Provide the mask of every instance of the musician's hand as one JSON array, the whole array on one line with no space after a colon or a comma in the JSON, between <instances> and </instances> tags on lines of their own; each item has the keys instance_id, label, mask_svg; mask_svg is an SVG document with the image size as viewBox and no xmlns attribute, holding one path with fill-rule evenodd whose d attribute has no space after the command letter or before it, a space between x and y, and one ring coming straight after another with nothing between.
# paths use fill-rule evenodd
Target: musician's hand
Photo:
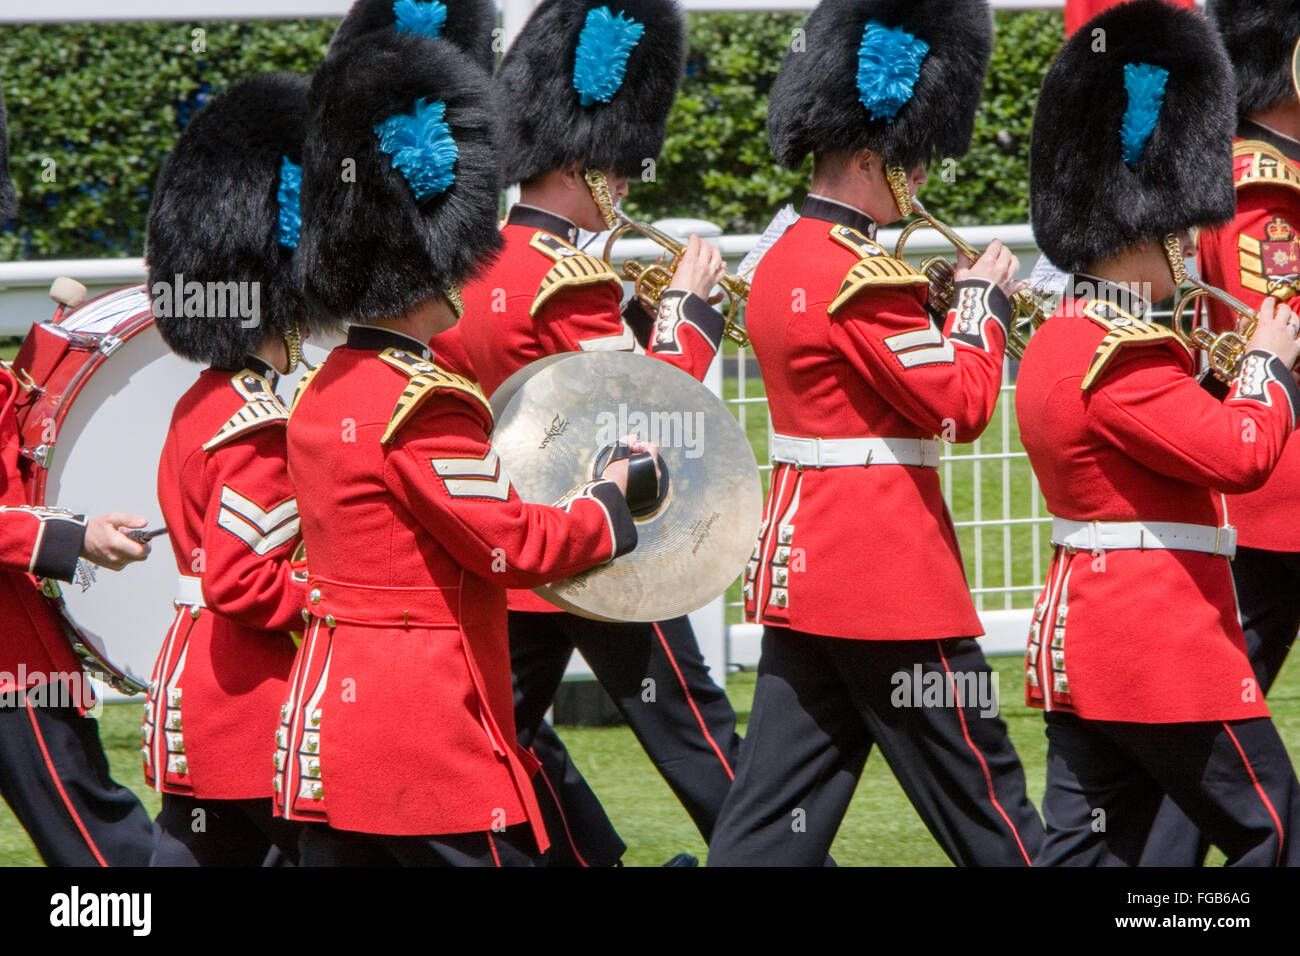
<instances>
[{"instance_id":1,"label":"musician's hand","mask_svg":"<svg viewBox=\"0 0 1300 956\"><path fill-rule=\"evenodd\" d=\"M999 240L994 239L975 263L968 268L958 268L955 272L956 282L968 278L977 278L991 281L996 285L1009 297L1014 294L1017 284L1014 278L1020 267L1018 258Z\"/></svg>"},{"instance_id":2,"label":"musician's hand","mask_svg":"<svg viewBox=\"0 0 1300 956\"><path fill-rule=\"evenodd\" d=\"M151 548L147 542L137 542L126 536L121 529L144 529L147 524L146 518L133 514L109 513L89 519L86 524L81 556L95 564L115 571L132 562L142 560L149 555Z\"/></svg>"},{"instance_id":3,"label":"musician's hand","mask_svg":"<svg viewBox=\"0 0 1300 956\"><path fill-rule=\"evenodd\" d=\"M603 471L601 477L615 482L622 493L626 496L629 459L623 458L607 465ZM629 447L631 454L649 453L654 457L656 478L661 478L661 474L658 461L658 449L655 444L641 440L635 436L625 436L619 441Z\"/></svg>"},{"instance_id":4,"label":"musician's hand","mask_svg":"<svg viewBox=\"0 0 1300 956\"><path fill-rule=\"evenodd\" d=\"M673 275L669 288L688 291L706 299L725 271L725 265L720 250L715 246L701 239L696 234L691 234L684 252Z\"/></svg>"},{"instance_id":5,"label":"musician's hand","mask_svg":"<svg viewBox=\"0 0 1300 956\"><path fill-rule=\"evenodd\" d=\"M1247 350L1263 349L1278 357L1289 368L1294 366L1300 354L1300 320L1287 305L1279 303L1274 298L1266 298L1260 307L1256 327L1247 343Z\"/></svg>"}]
</instances>

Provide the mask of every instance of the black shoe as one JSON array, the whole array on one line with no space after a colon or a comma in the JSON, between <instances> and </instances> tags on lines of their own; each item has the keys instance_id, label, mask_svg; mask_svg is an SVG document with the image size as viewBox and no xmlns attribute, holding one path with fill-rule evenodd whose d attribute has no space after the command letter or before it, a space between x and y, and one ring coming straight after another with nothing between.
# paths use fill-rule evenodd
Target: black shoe
<instances>
[{"instance_id":1,"label":"black shoe","mask_svg":"<svg viewBox=\"0 0 1300 956\"><path fill-rule=\"evenodd\" d=\"M679 853L662 865L664 867L699 867L699 861L697 857L686 853Z\"/></svg>"}]
</instances>

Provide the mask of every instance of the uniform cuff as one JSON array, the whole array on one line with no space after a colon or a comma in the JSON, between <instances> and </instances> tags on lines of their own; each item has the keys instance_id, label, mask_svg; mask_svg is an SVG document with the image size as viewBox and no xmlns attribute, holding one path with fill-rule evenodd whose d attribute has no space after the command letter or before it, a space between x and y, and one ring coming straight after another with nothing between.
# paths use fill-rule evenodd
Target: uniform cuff
<instances>
[{"instance_id":1,"label":"uniform cuff","mask_svg":"<svg viewBox=\"0 0 1300 956\"><path fill-rule=\"evenodd\" d=\"M690 325L709 342L715 352L720 345L726 318L704 299L693 293L678 289L669 289L660 300L649 346L650 351L659 352L681 352L680 331L683 325Z\"/></svg>"},{"instance_id":2,"label":"uniform cuff","mask_svg":"<svg viewBox=\"0 0 1300 956\"><path fill-rule=\"evenodd\" d=\"M986 334L988 323L993 320L1001 327L1003 343L1009 338L1012 309L1010 301L1003 291L992 281L980 278L966 278L955 283L951 310L955 313L949 338L953 339L989 352L991 347Z\"/></svg>"},{"instance_id":3,"label":"uniform cuff","mask_svg":"<svg viewBox=\"0 0 1300 956\"><path fill-rule=\"evenodd\" d=\"M74 578L78 561L84 544L85 526L84 516L43 516L35 554L32 563L32 573L39 577L51 578L71 582Z\"/></svg>"},{"instance_id":4,"label":"uniform cuff","mask_svg":"<svg viewBox=\"0 0 1300 956\"><path fill-rule=\"evenodd\" d=\"M613 551L610 560L632 551L636 546L638 537L636 527L624 495L613 481L601 480L590 485L590 494L603 508L608 516L613 540Z\"/></svg>"},{"instance_id":5,"label":"uniform cuff","mask_svg":"<svg viewBox=\"0 0 1300 956\"><path fill-rule=\"evenodd\" d=\"M1245 355L1231 392L1231 398L1251 400L1264 404L1271 404L1269 384L1277 383L1286 396L1291 414L1292 429L1300 418L1300 390L1287 366L1271 352L1261 349L1253 349Z\"/></svg>"}]
</instances>

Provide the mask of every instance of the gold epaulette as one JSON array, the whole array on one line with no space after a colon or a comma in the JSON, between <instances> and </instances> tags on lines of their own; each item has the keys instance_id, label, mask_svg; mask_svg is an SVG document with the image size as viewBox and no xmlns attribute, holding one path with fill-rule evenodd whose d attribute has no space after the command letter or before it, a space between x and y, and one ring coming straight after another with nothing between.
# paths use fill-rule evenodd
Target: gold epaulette
<instances>
[{"instance_id":1,"label":"gold epaulette","mask_svg":"<svg viewBox=\"0 0 1300 956\"><path fill-rule=\"evenodd\" d=\"M621 294L621 279L603 259L583 252L565 241L549 233L539 230L530 238L530 247L552 259L555 263L543 278L529 310L530 316L535 316L549 298L563 288L608 282L612 281L618 285Z\"/></svg>"},{"instance_id":2,"label":"gold epaulette","mask_svg":"<svg viewBox=\"0 0 1300 956\"><path fill-rule=\"evenodd\" d=\"M323 365L323 363L312 368L307 369L297 384L288 409L290 416L294 412L308 385Z\"/></svg>"},{"instance_id":3,"label":"gold epaulette","mask_svg":"<svg viewBox=\"0 0 1300 956\"><path fill-rule=\"evenodd\" d=\"M1081 390L1087 391L1101 375L1118 352L1125 347L1171 341L1182 343L1170 328L1151 322L1144 322L1113 303L1092 299L1078 311L1108 330L1097 348L1081 383Z\"/></svg>"},{"instance_id":4,"label":"gold epaulette","mask_svg":"<svg viewBox=\"0 0 1300 956\"><path fill-rule=\"evenodd\" d=\"M382 360L408 375L409 380L400 397L381 440L382 445L390 443L401 427L432 393L439 391L453 391L468 396L484 408L491 419L492 413L490 404L476 383L465 377L442 368L413 354L400 349L388 348L379 355Z\"/></svg>"},{"instance_id":5,"label":"gold epaulette","mask_svg":"<svg viewBox=\"0 0 1300 956\"><path fill-rule=\"evenodd\" d=\"M231 384L244 400L244 404L220 429L215 436L203 445L204 451L211 451L234 438L270 424L286 422L289 414L265 377L248 369L243 369L231 378Z\"/></svg>"},{"instance_id":6,"label":"gold epaulette","mask_svg":"<svg viewBox=\"0 0 1300 956\"><path fill-rule=\"evenodd\" d=\"M1256 184L1276 186L1300 191L1300 170L1295 163L1273 145L1258 140L1244 140L1234 145L1233 153L1234 159L1235 185L1237 189Z\"/></svg>"},{"instance_id":7,"label":"gold epaulette","mask_svg":"<svg viewBox=\"0 0 1300 956\"><path fill-rule=\"evenodd\" d=\"M845 225L833 225L829 231L830 238L859 256L859 260L847 273L836 296L827 309L828 314L833 314L844 304L865 288L872 286L890 286L929 285L929 280L905 262L889 255L884 248L859 231Z\"/></svg>"}]
</instances>

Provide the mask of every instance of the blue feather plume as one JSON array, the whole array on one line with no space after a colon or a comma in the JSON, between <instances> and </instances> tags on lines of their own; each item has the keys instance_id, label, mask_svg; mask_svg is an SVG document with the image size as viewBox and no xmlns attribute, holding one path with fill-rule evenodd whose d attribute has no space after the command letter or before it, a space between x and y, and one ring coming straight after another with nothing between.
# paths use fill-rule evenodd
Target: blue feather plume
<instances>
[{"instance_id":1,"label":"blue feather plume","mask_svg":"<svg viewBox=\"0 0 1300 956\"><path fill-rule=\"evenodd\" d=\"M447 124L443 121L446 105L442 100L431 102L423 98L416 100L412 112L397 114L376 125L373 129L380 141L380 150L391 157L391 165L403 175L417 203L422 203L446 190L454 180L454 167L458 154L458 149Z\"/></svg>"},{"instance_id":2,"label":"blue feather plume","mask_svg":"<svg viewBox=\"0 0 1300 956\"><path fill-rule=\"evenodd\" d=\"M1123 161L1134 170L1140 160L1159 117L1169 72L1161 67L1143 63L1129 63L1124 66L1124 79L1127 96L1127 104L1120 131Z\"/></svg>"},{"instance_id":3,"label":"blue feather plume","mask_svg":"<svg viewBox=\"0 0 1300 956\"><path fill-rule=\"evenodd\" d=\"M300 204L300 193L302 174L302 168L285 156L282 160L277 198L278 204L278 225L277 240L280 245L293 249L297 248L302 222Z\"/></svg>"},{"instance_id":4,"label":"blue feather plume","mask_svg":"<svg viewBox=\"0 0 1300 956\"><path fill-rule=\"evenodd\" d=\"M865 26L858 52L858 67L857 80L860 101L870 112L871 120L885 119L892 123L898 112L911 98L924 60L930 48L927 42L900 28L889 28L876 21L869 21Z\"/></svg>"},{"instance_id":5,"label":"blue feather plume","mask_svg":"<svg viewBox=\"0 0 1300 956\"><path fill-rule=\"evenodd\" d=\"M609 7L603 6L589 10L580 34L575 56L572 84L579 94L581 106L589 106L596 102L608 103L622 85L629 56L644 32L645 25L621 13L613 14Z\"/></svg>"},{"instance_id":6,"label":"blue feather plume","mask_svg":"<svg viewBox=\"0 0 1300 956\"><path fill-rule=\"evenodd\" d=\"M438 38L445 23L447 15L447 6L437 0L397 0L393 4L396 31L417 33L433 39Z\"/></svg>"}]
</instances>

